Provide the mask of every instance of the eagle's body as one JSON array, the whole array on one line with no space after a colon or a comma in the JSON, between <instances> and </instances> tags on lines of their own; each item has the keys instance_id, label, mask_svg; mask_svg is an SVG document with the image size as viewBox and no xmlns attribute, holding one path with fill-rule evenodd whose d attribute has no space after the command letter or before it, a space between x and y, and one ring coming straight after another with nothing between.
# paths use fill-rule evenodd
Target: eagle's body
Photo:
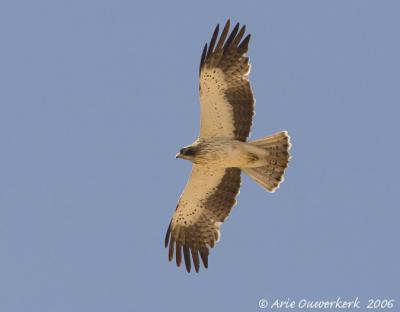
<instances>
[{"instance_id":1,"label":"eagle's body","mask_svg":"<svg viewBox=\"0 0 400 312\"><path fill-rule=\"evenodd\" d=\"M232 167L247 168L259 167L267 164L268 160L269 152L263 149L248 143L230 139L228 138L213 138L215 139L197 140L191 145L186 148L194 152L190 157L186 158L196 164L206 166L211 166L217 168L228 168ZM185 154L180 154L179 158L185 158Z\"/></svg>"},{"instance_id":2,"label":"eagle's body","mask_svg":"<svg viewBox=\"0 0 400 312\"><path fill-rule=\"evenodd\" d=\"M241 181L241 171L243 171L268 191L273 192L283 180L283 174L288 164L290 144L286 130L253 142L247 142L252 123L255 102L248 79L250 65L246 56L250 35L244 38L245 26L239 29L238 23L228 37L230 23L228 19L218 40L219 28L218 24L209 45L204 47L200 63L199 84L201 111L201 124L199 136L192 145L182 148L177 156L193 162L192 172L184 191L179 200L165 237L165 246L169 248L169 257L171 261L175 253L177 266L181 265L183 255L187 271L190 272L192 260L198 273L201 259L205 267L208 267L209 248L212 248L220 236L220 226L236 203L236 196L239 192Z\"/></svg>"}]
</instances>

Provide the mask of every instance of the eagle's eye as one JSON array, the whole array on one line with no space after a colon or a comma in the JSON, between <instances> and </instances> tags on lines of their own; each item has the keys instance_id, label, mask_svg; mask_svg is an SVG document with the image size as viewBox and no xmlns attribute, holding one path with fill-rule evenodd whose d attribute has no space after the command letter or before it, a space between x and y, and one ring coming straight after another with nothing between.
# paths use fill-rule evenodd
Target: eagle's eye
<instances>
[{"instance_id":1,"label":"eagle's eye","mask_svg":"<svg viewBox=\"0 0 400 312\"><path fill-rule=\"evenodd\" d=\"M191 147L186 147L188 148L182 148L180 151L181 154L187 156L194 156L195 154L195 149Z\"/></svg>"}]
</instances>

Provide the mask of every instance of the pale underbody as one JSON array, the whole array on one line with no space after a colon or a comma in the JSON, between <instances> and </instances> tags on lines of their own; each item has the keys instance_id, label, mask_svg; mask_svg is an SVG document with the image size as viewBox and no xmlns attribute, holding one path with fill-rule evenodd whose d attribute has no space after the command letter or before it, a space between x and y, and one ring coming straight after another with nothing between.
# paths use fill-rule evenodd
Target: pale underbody
<instances>
[{"instance_id":1,"label":"pale underbody","mask_svg":"<svg viewBox=\"0 0 400 312\"><path fill-rule=\"evenodd\" d=\"M187 159L198 165L203 165L208 167L231 168L229 167L246 168L250 168L259 167L267 164L270 153L266 150L245 142L229 139L217 138L219 139L199 140L196 141L190 146L198 148L198 151L194 157L184 157Z\"/></svg>"}]
</instances>

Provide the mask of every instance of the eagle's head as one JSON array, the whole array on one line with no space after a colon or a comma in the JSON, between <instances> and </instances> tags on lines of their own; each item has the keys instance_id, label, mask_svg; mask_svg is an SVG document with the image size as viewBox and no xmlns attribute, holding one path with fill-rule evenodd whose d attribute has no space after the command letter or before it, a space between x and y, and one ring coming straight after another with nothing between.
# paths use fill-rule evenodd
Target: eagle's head
<instances>
[{"instance_id":1,"label":"eagle's head","mask_svg":"<svg viewBox=\"0 0 400 312\"><path fill-rule=\"evenodd\" d=\"M191 161L193 161L194 157L195 157L198 151L198 146L189 146L182 148L176 156L176 158L180 158L185 159Z\"/></svg>"}]
</instances>

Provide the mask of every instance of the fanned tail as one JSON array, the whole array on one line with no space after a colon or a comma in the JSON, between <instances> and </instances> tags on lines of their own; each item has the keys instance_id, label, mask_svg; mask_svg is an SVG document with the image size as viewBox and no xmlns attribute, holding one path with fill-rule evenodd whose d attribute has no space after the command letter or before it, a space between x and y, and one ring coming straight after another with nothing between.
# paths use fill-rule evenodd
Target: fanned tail
<instances>
[{"instance_id":1,"label":"fanned tail","mask_svg":"<svg viewBox=\"0 0 400 312\"><path fill-rule=\"evenodd\" d=\"M249 143L265 150L269 152L270 156L267 157L267 165L254 168L242 168L243 171L268 191L273 192L278 188L280 184L284 179L284 173L290 159L289 151L291 147L290 138L287 132L283 131Z\"/></svg>"}]
</instances>

